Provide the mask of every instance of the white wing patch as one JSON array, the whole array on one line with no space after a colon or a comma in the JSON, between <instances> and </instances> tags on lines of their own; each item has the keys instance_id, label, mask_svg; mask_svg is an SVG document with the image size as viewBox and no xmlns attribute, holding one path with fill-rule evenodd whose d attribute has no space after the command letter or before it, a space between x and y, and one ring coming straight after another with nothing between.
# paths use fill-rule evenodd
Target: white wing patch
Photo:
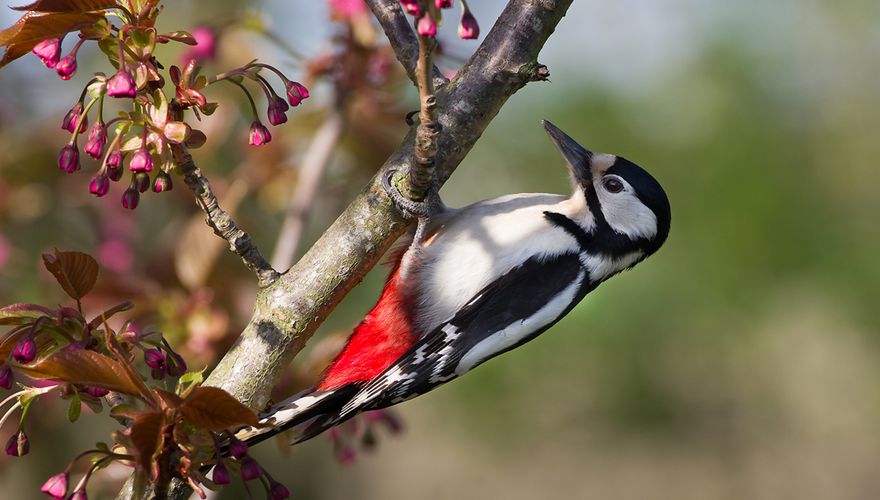
<instances>
[{"instance_id":1,"label":"white wing patch","mask_svg":"<svg viewBox=\"0 0 880 500\"><path fill-rule=\"evenodd\" d=\"M459 362L455 370L455 376L459 376L470 370L482 361L505 349L518 343L524 338L557 319L573 301L586 273L581 269L576 280L558 294L543 307L531 316L516 322L482 340L466 353Z\"/></svg>"}]
</instances>

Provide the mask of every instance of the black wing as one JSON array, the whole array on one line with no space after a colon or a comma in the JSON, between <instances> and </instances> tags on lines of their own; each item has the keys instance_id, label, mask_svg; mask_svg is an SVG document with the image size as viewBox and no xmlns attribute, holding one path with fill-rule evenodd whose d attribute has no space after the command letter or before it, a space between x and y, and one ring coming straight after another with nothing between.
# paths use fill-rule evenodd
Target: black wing
<instances>
[{"instance_id":1,"label":"black wing","mask_svg":"<svg viewBox=\"0 0 880 500\"><path fill-rule=\"evenodd\" d=\"M336 414L317 420L305 433L309 437L362 411L387 407L425 393L489 359L529 341L550 327L582 299L588 290L588 279L577 253L568 253L544 258L531 258L488 285L451 319L443 323L416 343L396 362L367 384ZM503 338L511 328L516 329L516 335Z\"/></svg>"}]
</instances>

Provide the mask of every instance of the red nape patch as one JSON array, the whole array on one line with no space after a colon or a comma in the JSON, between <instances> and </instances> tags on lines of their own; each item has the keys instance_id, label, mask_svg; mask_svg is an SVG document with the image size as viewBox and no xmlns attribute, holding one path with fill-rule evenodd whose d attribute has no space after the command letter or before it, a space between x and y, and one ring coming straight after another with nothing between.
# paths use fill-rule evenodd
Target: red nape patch
<instances>
[{"instance_id":1,"label":"red nape patch","mask_svg":"<svg viewBox=\"0 0 880 500\"><path fill-rule=\"evenodd\" d=\"M316 390L330 390L352 382L361 382L371 380L405 353L416 341L407 309L398 292L399 269L395 269L387 283L377 304L354 330L343 350L329 366L321 380L316 386Z\"/></svg>"}]
</instances>

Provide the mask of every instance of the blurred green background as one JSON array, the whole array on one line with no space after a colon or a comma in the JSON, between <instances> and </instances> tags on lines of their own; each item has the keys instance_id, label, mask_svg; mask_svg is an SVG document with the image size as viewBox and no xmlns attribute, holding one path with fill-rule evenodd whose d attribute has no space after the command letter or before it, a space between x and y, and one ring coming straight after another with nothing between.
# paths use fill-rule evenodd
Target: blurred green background
<instances>
[{"instance_id":1,"label":"blurred green background","mask_svg":"<svg viewBox=\"0 0 880 500\"><path fill-rule=\"evenodd\" d=\"M452 207L508 192L569 190L564 166L539 125L547 117L592 150L618 153L648 168L667 189L674 213L670 240L655 257L601 287L539 340L486 364L465 378L399 407L407 430L347 466L336 463L327 440L319 438L290 451L267 443L254 452L297 499L460 499L464 498L693 499L869 499L880 489L880 321L876 313L880 283L880 196L880 57L880 3L867 0L825 1L593 0L575 2L539 59L550 67L552 83L532 83L511 99L441 193ZM100 60L94 50L81 58L79 75L63 83L30 55L0 71L0 298L3 302L64 300L38 265L39 253L55 247L94 252L105 266L100 293L107 299L138 298L144 315L187 349L194 368L212 363L248 319L254 283L233 257L220 253L198 286L187 285L174 266L194 265L210 237L181 181L170 194L146 196L133 215L120 207L118 185L105 200L92 198L86 189L90 173L60 174L54 160L66 137L57 125ZM243 99L223 88L210 95L227 110L207 119L208 145L194 156L221 193L231 193L241 224L270 251L304 151L326 113L332 86L318 83L312 100L294 112L268 148L247 149ZM398 81L380 111L354 111L308 217L305 242L312 242L354 196L404 134L403 114L416 107L414 93ZM8 498L37 498L37 487L78 451L109 434L106 417L88 415L84 424L66 424L63 404L35 407L31 455L19 460L0 457L0 485ZM161 26L167 30L214 22L246 7L269 20L271 30L308 57L326 50L339 28L329 21L324 1L294 6L280 0L262 2L177 2ZM303 68L261 37L240 30L221 38L217 67L237 65L258 56L296 74ZM377 267L321 328L324 338L350 329L377 299L385 271ZM450 70L477 45L454 40L454 21L444 26ZM503 6L503 1L470 2L485 34ZM103 473L108 496L124 470ZM240 498L234 487L219 497Z\"/></svg>"}]
</instances>

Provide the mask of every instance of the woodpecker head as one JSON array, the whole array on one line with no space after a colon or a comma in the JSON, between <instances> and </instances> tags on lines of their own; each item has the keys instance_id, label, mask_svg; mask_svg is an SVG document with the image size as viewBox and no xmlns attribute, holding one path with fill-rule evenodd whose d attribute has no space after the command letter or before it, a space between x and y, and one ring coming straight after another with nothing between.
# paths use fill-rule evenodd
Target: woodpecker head
<instances>
[{"instance_id":1,"label":"woodpecker head","mask_svg":"<svg viewBox=\"0 0 880 500\"><path fill-rule=\"evenodd\" d=\"M644 169L624 158L613 155L590 152L550 122L545 120L544 127L566 160L577 190L581 190L586 201L588 212L584 229L589 233L596 253L614 257L622 257L636 251L643 254L627 268L655 252L666 240L670 228L671 216L669 201L661 185Z\"/></svg>"}]
</instances>

